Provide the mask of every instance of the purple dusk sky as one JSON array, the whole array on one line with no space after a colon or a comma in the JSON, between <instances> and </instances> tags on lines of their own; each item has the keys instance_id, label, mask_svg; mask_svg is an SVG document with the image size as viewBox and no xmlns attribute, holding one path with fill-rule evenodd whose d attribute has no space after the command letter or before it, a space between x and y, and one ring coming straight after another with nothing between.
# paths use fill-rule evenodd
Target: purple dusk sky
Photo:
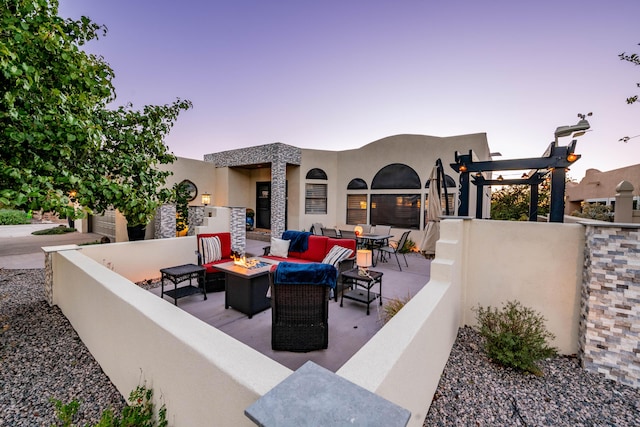
<instances>
[{"instance_id":1,"label":"purple dusk sky","mask_svg":"<svg viewBox=\"0 0 640 427\"><path fill-rule=\"evenodd\" d=\"M89 44L86 50L104 56L116 73L117 105L131 102L136 106L170 103L178 97L191 100L195 108L181 115L166 142L177 156L200 159L207 153L276 142L307 148L340 150L356 148L389 135L406 133L445 136L486 132L491 150L501 152L504 158L540 157L552 140L555 127L577 123L577 114L591 112L592 131L578 139L578 152L583 156L568 174L579 181L589 167L604 171L640 163L640 137L619 143L620 137L640 135L640 105L627 105L624 99L639 92L640 68L617 58L621 52L640 53L639 0L541 0L524 2L511 0L386 1L334 0L253 0L60 0L60 16L76 18L85 15L109 28L107 36ZM560 139L562 146L571 142L569 137Z\"/></svg>"}]
</instances>

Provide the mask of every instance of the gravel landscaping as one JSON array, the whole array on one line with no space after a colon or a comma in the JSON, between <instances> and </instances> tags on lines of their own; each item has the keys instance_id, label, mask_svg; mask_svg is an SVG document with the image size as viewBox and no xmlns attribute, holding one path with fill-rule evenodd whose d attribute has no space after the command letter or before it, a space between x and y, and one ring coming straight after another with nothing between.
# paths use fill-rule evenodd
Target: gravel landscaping
<instances>
[{"instance_id":1,"label":"gravel landscaping","mask_svg":"<svg viewBox=\"0 0 640 427\"><path fill-rule=\"evenodd\" d=\"M462 327L423 425L427 426L640 426L640 390L620 385L601 376L584 372L575 357L558 357L540 362L545 377L538 377L497 366L489 361L482 351L481 337L471 328ZM126 403L85 347L69 323L57 307L49 307L45 301L42 286L44 278L44 269L22 270L0 270L0 331L0 377L0 426L51 426L56 420L51 398L68 402L75 398L81 402L77 424L96 423L102 411L110 406L119 411Z\"/></svg>"}]
</instances>

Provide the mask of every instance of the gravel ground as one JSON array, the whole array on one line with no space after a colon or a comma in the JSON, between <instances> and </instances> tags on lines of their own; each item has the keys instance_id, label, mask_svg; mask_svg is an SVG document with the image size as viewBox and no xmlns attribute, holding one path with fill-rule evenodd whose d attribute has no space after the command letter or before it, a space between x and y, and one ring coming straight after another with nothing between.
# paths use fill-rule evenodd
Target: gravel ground
<instances>
[{"instance_id":1,"label":"gravel ground","mask_svg":"<svg viewBox=\"0 0 640 427\"><path fill-rule=\"evenodd\" d=\"M640 390L620 385L601 376L588 373L581 369L577 359L572 357L558 357L540 362L545 376L539 377L500 367L490 362L483 352L481 338L473 329L461 328L423 426L640 426ZM0 426L51 426L56 420L51 397L66 402L76 399L81 402L77 424L96 423L103 410L109 407L120 410L126 403L85 347L69 323L57 307L49 307L45 302L42 287L44 273L42 269L24 270L0 270L0 331L6 327L6 331L0 333ZM146 288L156 286L156 280L141 285Z\"/></svg>"},{"instance_id":2,"label":"gravel ground","mask_svg":"<svg viewBox=\"0 0 640 427\"><path fill-rule=\"evenodd\" d=\"M541 361L539 365L544 373L544 377L537 377L493 364L482 351L482 339L476 331L468 327L459 329L458 336L423 426L640 426L640 390L618 384L599 375L586 372L579 365L578 359L574 357L557 357Z\"/></svg>"},{"instance_id":3,"label":"gravel ground","mask_svg":"<svg viewBox=\"0 0 640 427\"><path fill-rule=\"evenodd\" d=\"M81 425L88 423L97 423L103 410L109 407L119 411L127 404L91 355L67 320L57 307L49 307L45 301L42 286L44 279L44 269L18 270L0 270L0 330L6 329L0 336L0 426L50 426L56 422L54 407L50 402L51 397L67 403L76 398L81 403L76 422Z\"/></svg>"}]
</instances>

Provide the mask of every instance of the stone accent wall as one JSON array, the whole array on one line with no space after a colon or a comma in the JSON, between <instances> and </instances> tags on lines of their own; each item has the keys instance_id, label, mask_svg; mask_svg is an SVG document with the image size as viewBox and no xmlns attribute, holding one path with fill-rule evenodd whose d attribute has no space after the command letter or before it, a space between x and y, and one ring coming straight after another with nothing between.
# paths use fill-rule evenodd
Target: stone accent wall
<instances>
[{"instance_id":1,"label":"stone accent wall","mask_svg":"<svg viewBox=\"0 0 640 427\"><path fill-rule=\"evenodd\" d=\"M154 238L156 239L176 237L176 208L175 204L164 204L157 209L154 222L155 230Z\"/></svg>"},{"instance_id":2,"label":"stone accent wall","mask_svg":"<svg viewBox=\"0 0 640 427\"><path fill-rule=\"evenodd\" d=\"M286 164L300 165L302 160L302 149L280 143L275 143L259 146L204 155L204 161L214 163L216 167L229 167L251 165L266 163L271 163L271 236L280 237L285 230L286 188Z\"/></svg>"},{"instance_id":3,"label":"stone accent wall","mask_svg":"<svg viewBox=\"0 0 640 427\"><path fill-rule=\"evenodd\" d=\"M188 209L188 231L187 236L195 236L196 226L202 226L204 222L205 210L205 206L189 206Z\"/></svg>"},{"instance_id":4,"label":"stone accent wall","mask_svg":"<svg viewBox=\"0 0 640 427\"><path fill-rule=\"evenodd\" d=\"M45 272L44 289L45 299L50 306L54 306L53 299L53 270L52 259L53 253L51 252L45 251Z\"/></svg>"},{"instance_id":5,"label":"stone accent wall","mask_svg":"<svg viewBox=\"0 0 640 427\"><path fill-rule=\"evenodd\" d=\"M603 374L608 378L635 387L640 387L640 232L638 227L623 225L600 225L586 224L585 263L581 303L580 336L580 354L582 365L587 371Z\"/></svg>"},{"instance_id":6,"label":"stone accent wall","mask_svg":"<svg viewBox=\"0 0 640 427\"><path fill-rule=\"evenodd\" d=\"M246 207L231 207L230 225L231 241L231 249L244 255L246 248Z\"/></svg>"}]
</instances>

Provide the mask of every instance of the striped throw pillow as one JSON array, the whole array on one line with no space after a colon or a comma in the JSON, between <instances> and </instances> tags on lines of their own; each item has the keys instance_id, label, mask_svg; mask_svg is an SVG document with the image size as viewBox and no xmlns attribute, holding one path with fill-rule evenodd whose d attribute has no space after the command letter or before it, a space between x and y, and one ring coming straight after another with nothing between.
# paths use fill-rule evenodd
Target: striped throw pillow
<instances>
[{"instance_id":1,"label":"striped throw pillow","mask_svg":"<svg viewBox=\"0 0 640 427\"><path fill-rule=\"evenodd\" d=\"M352 251L351 249L336 245L332 247L329 253L325 257L322 262L323 263L332 265L337 268L338 268L340 262L345 259L348 258Z\"/></svg>"},{"instance_id":2,"label":"striped throw pillow","mask_svg":"<svg viewBox=\"0 0 640 427\"><path fill-rule=\"evenodd\" d=\"M200 238L201 242L203 258L203 264L221 260L222 257L221 244L219 237L215 236L213 237Z\"/></svg>"}]
</instances>

